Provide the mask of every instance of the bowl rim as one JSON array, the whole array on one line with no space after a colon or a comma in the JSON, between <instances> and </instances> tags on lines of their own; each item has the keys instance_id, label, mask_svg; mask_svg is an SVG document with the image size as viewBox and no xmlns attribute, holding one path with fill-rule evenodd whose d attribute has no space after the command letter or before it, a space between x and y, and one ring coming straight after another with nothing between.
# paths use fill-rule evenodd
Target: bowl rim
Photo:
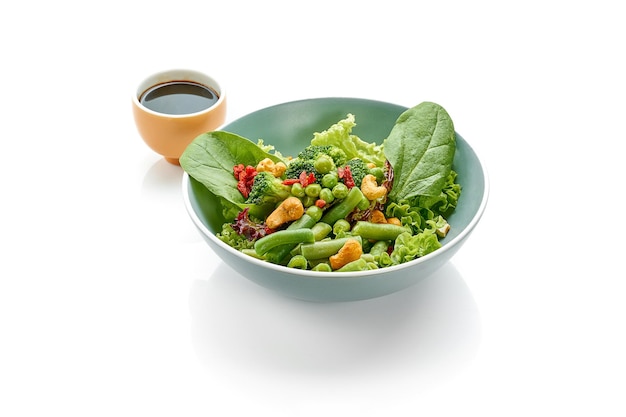
<instances>
[{"instance_id":1,"label":"bowl rim","mask_svg":"<svg viewBox=\"0 0 626 417\"><path fill-rule=\"evenodd\" d=\"M437 257L454 248L458 243L463 241L474 229L484 214L490 193L490 183L488 173L484 161L471 144L462 137L467 147L469 147L475 155L479 163L483 179L484 190L480 204L476 212L468 224L459 234L436 250L426 255L401 264L378 269L363 271L352 271L340 273L340 277L358 278L400 271L427 262L432 258ZM288 267L261 260L245 254L228 245L216 237L214 233L209 230L201 220L192 206L190 195L190 188L191 176L183 170L182 183L182 191L185 208L196 227L215 244L239 258L262 268L267 268L277 273L286 273L308 279L339 277L337 272L314 271ZM222 129L229 124L254 113L280 106L309 100L330 99L339 99L340 97L321 98L298 100L281 103L256 110L231 121L225 123L217 129ZM369 101L398 106L397 104L381 101L356 98L360 100ZM399 106L407 109L409 107ZM348 99L355 98L341 97Z\"/></svg>"}]
</instances>

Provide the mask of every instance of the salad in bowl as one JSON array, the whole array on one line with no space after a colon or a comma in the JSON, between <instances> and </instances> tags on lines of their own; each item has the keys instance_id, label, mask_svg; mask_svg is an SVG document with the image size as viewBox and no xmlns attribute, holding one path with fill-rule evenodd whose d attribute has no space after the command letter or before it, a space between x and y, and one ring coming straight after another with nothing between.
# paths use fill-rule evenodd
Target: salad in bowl
<instances>
[{"instance_id":1,"label":"salad in bowl","mask_svg":"<svg viewBox=\"0 0 626 417\"><path fill-rule=\"evenodd\" d=\"M299 117L320 127L318 112L324 113L338 101L342 109L355 109L344 112L322 128L304 133L307 128L296 119L282 119L289 115L290 103L254 113L219 130L199 135L183 153L179 162L185 172L184 189L188 210L207 241L232 267L258 283L303 298L301 285L352 285L356 277L378 278L407 272L416 265L427 275L455 252L457 243L463 242L481 215L486 201L486 184L480 163L471 149L455 131L452 119L443 107L433 102L423 102L411 108L382 104L385 114L373 119L381 103L349 99L315 99L299 103L315 113L298 113ZM346 295L343 289L322 289L323 295L312 295L313 299L327 299L330 290L333 299L360 299L395 291L417 280L403 277L386 289L369 287L373 292L356 291L353 295ZM385 132L376 140L357 133L361 108L369 131ZM457 214L464 201L465 184L478 189L478 199L470 198L466 209ZM271 124L273 119L276 124L297 125L292 134ZM257 127L259 136L250 136ZM478 177L473 169L480 168Z\"/></svg>"}]
</instances>

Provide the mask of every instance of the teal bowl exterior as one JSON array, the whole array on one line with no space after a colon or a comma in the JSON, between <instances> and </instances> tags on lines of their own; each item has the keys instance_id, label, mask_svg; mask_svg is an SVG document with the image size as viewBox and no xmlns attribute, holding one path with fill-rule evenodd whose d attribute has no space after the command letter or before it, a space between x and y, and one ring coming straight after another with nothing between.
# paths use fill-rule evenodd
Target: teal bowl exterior
<instances>
[{"instance_id":1,"label":"teal bowl exterior","mask_svg":"<svg viewBox=\"0 0 626 417\"><path fill-rule=\"evenodd\" d=\"M298 270L265 262L243 254L220 241L215 235L221 229L224 222L219 201L208 189L185 173L182 186L186 209L198 231L214 252L229 266L243 276L259 285L287 296L309 301L326 302L351 301L369 299L386 295L408 288L426 278L447 262L462 246L478 223L486 207L489 191L488 179L485 169L478 156L466 141L456 133L457 147L452 168L458 173L457 181L463 186L456 210L447 219L452 229L442 241L442 247L436 251L410 262L395 266L371 271L336 273ZM219 128L238 134L255 142L262 139L285 155L294 155L309 144L314 132L321 132L350 113L355 115L357 124L352 132L365 141L381 143L390 131L399 115L408 108L393 104L360 98L315 98L276 105L253 112Z\"/></svg>"}]
</instances>

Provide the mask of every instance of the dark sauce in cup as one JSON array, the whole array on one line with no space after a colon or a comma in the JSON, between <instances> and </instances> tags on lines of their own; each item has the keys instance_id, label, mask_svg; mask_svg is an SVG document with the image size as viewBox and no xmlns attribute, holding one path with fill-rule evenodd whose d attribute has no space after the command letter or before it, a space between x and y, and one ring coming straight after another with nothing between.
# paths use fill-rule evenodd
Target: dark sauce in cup
<instances>
[{"instance_id":1,"label":"dark sauce in cup","mask_svg":"<svg viewBox=\"0 0 626 417\"><path fill-rule=\"evenodd\" d=\"M207 109L212 106L218 101L219 97L217 93L208 87L201 84L188 81L172 81L153 86L144 92L139 99L140 103L147 108L156 112L174 115L181 115L199 112Z\"/></svg>"}]
</instances>

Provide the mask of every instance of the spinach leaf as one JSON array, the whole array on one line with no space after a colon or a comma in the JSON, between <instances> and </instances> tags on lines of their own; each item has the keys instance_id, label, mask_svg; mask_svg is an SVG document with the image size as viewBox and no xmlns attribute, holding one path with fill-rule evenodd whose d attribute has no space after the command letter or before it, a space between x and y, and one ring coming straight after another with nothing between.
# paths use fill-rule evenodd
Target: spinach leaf
<instances>
[{"instance_id":1,"label":"spinach leaf","mask_svg":"<svg viewBox=\"0 0 626 417\"><path fill-rule=\"evenodd\" d=\"M215 131L202 134L193 140L187 147L179 159L180 165L189 175L202 184L212 193L222 200L224 210L228 212L227 218L233 217L238 211L233 209L233 204L242 209L253 205L244 204L245 199L236 187L238 182L233 173L233 167L239 164L250 165L256 167L258 162L265 158L269 158L276 162L281 161L277 156L267 153L251 141L234 133L222 131Z\"/></svg>"},{"instance_id":2,"label":"spinach leaf","mask_svg":"<svg viewBox=\"0 0 626 417\"><path fill-rule=\"evenodd\" d=\"M394 182L389 197L394 201L408 200L417 196L436 196L440 194L445 185L451 170L456 146L455 137L455 132L452 120L444 108L433 102L423 102L414 107L407 110L399 116L389 135L383 144L384 153L394 169Z\"/></svg>"}]
</instances>

